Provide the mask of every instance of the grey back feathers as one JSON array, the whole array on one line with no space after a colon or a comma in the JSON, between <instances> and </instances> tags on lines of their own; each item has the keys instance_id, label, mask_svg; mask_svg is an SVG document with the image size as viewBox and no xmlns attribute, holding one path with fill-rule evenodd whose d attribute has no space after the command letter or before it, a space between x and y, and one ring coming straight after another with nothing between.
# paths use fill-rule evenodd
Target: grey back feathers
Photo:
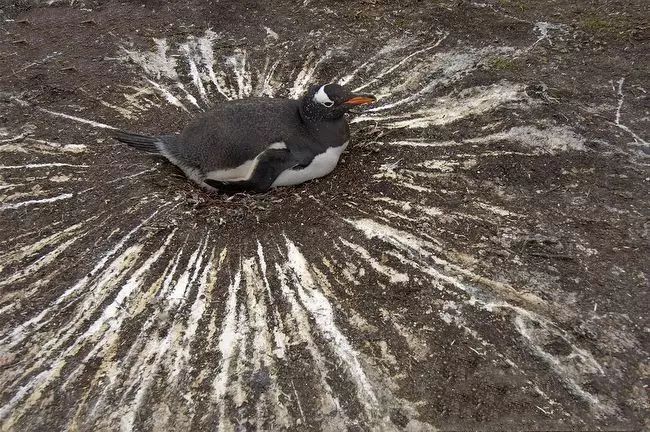
<instances>
[{"instance_id":1,"label":"grey back feathers","mask_svg":"<svg viewBox=\"0 0 650 432\"><path fill-rule=\"evenodd\" d=\"M253 158L266 149L272 143L285 141L296 135L306 133L298 112L297 101L288 99L256 98L249 98L221 104L192 121L182 132L179 138L179 144L173 149L199 165L210 169L235 167Z\"/></svg>"},{"instance_id":2,"label":"grey back feathers","mask_svg":"<svg viewBox=\"0 0 650 432\"><path fill-rule=\"evenodd\" d=\"M206 189L223 188L227 186L237 186L244 189L267 190L278 179L277 185L292 184L290 179L300 182L329 173L334 167L349 138L349 128L344 115L350 108L347 102L354 99L354 95L343 87L333 84L312 86L301 100L277 98L251 98L220 103L188 124L179 135L148 136L120 131L114 138L139 150L162 155L183 170L187 176ZM333 153L327 149L341 148ZM297 170L306 170L295 176Z\"/></svg>"}]
</instances>

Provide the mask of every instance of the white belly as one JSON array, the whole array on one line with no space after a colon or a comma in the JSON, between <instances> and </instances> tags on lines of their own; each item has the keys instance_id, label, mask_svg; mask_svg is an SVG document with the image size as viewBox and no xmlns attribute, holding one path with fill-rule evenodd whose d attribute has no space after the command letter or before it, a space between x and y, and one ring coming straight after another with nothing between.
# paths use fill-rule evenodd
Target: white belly
<instances>
[{"instance_id":1,"label":"white belly","mask_svg":"<svg viewBox=\"0 0 650 432\"><path fill-rule=\"evenodd\" d=\"M341 155L346 148L348 143L338 147L331 147L326 151L316 156L308 166L299 170L291 169L286 170L278 176L271 187L296 185L310 180L316 178L322 177L333 171L337 164Z\"/></svg>"}]
</instances>

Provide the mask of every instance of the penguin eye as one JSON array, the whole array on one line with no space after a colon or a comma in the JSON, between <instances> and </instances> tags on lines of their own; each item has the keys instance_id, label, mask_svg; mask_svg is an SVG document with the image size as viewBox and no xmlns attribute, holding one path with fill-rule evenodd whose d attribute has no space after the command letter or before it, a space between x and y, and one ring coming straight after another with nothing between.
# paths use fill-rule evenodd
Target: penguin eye
<instances>
[{"instance_id":1,"label":"penguin eye","mask_svg":"<svg viewBox=\"0 0 650 432\"><path fill-rule=\"evenodd\" d=\"M327 102L322 102L322 106L323 105L326 107L332 107L334 103L335 102L329 101L325 101Z\"/></svg>"}]
</instances>

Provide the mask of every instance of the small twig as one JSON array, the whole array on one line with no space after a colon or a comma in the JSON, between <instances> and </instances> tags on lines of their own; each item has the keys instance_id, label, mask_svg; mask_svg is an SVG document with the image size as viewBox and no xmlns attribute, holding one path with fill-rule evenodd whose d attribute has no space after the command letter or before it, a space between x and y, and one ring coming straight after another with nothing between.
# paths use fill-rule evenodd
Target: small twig
<instances>
[{"instance_id":1,"label":"small twig","mask_svg":"<svg viewBox=\"0 0 650 432\"><path fill-rule=\"evenodd\" d=\"M554 254L550 254L538 252L529 252L528 254L535 257L547 258L554 259L563 260L567 260L571 261L575 260L575 257L568 255Z\"/></svg>"},{"instance_id":2,"label":"small twig","mask_svg":"<svg viewBox=\"0 0 650 432\"><path fill-rule=\"evenodd\" d=\"M477 354L481 356L484 356L484 354L471 347L468 348L473 351Z\"/></svg>"},{"instance_id":3,"label":"small twig","mask_svg":"<svg viewBox=\"0 0 650 432\"><path fill-rule=\"evenodd\" d=\"M300 401L293 379L292 378L291 382L298 406L303 422L307 421L306 420L305 417Z\"/></svg>"},{"instance_id":4,"label":"small twig","mask_svg":"<svg viewBox=\"0 0 650 432\"><path fill-rule=\"evenodd\" d=\"M536 406L537 410L538 409L547 415L550 415L550 413L539 406Z\"/></svg>"},{"instance_id":5,"label":"small twig","mask_svg":"<svg viewBox=\"0 0 650 432\"><path fill-rule=\"evenodd\" d=\"M621 111L623 106L625 94L624 95L623 89L625 78L622 78L617 82L618 86L617 90L614 86L612 81L612 85L617 92L617 95L619 98L615 115L615 119L614 123L617 127L631 135L635 142L648 146L648 142L643 139L633 131L627 126L621 123Z\"/></svg>"}]
</instances>

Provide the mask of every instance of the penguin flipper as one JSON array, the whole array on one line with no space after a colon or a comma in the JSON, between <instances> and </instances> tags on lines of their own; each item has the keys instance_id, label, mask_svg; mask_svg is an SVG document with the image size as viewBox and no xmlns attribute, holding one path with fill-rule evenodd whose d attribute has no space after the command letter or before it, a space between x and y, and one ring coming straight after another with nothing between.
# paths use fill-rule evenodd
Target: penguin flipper
<instances>
[{"instance_id":1,"label":"penguin flipper","mask_svg":"<svg viewBox=\"0 0 650 432\"><path fill-rule=\"evenodd\" d=\"M204 182L208 185L222 192L229 193L237 193L242 192L248 190L254 189L252 185L247 181L226 182L210 179L205 179Z\"/></svg>"},{"instance_id":2,"label":"penguin flipper","mask_svg":"<svg viewBox=\"0 0 650 432\"><path fill-rule=\"evenodd\" d=\"M205 183L214 188L229 192L247 190L251 190L260 193L268 191L271 187L277 177L285 170L297 165L297 161L293 157L290 151L284 149L270 149L264 152L259 159L254 171L248 179L235 181L222 181L211 179L204 179Z\"/></svg>"},{"instance_id":3,"label":"penguin flipper","mask_svg":"<svg viewBox=\"0 0 650 432\"><path fill-rule=\"evenodd\" d=\"M139 150L155 154L160 154L161 152L159 145L164 143L160 138L138 134L131 133L124 131L118 131L114 136L115 139Z\"/></svg>"}]
</instances>

